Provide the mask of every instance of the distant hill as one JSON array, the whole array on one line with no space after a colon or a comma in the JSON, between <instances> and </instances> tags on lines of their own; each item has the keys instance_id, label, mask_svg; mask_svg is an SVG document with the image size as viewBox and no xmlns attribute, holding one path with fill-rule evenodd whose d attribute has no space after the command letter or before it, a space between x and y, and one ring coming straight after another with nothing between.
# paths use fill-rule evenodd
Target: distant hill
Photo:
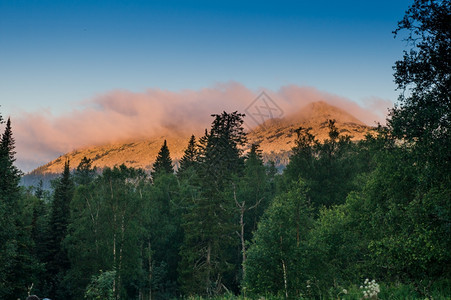
<instances>
[{"instance_id":1,"label":"distant hill","mask_svg":"<svg viewBox=\"0 0 451 300\"><path fill-rule=\"evenodd\" d=\"M295 130L300 127L312 127L311 132L321 141L328 137L328 120L334 119L341 134L351 136L352 140L362 140L370 128L350 114L339 108L321 101L312 103L292 114L281 118L268 120L248 133L248 145L245 150L249 149L252 143L258 143L263 152L264 161L273 160L279 169L284 167L287 163L293 147L296 136ZM188 142L190 136L175 135L156 136L152 138L78 149L63 155L25 175L22 181L24 185L36 185L39 179L53 178L62 172L66 159L70 160L71 166L75 168L84 156L93 160L93 165L101 169L107 167L124 164L130 167L140 168L150 170L160 148L166 138L176 169Z\"/></svg>"}]
</instances>

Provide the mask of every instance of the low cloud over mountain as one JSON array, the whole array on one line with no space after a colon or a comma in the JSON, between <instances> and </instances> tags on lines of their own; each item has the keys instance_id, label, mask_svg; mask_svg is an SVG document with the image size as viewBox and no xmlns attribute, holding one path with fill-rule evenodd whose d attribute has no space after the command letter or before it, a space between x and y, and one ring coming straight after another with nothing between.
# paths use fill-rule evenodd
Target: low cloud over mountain
<instances>
[{"instance_id":1,"label":"low cloud over mountain","mask_svg":"<svg viewBox=\"0 0 451 300\"><path fill-rule=\"evenodd\" d=\"M235 111L244 112L259 94L236 82L232 82L198 90L184 90L176 92L154 89L149 89L143 92L134 92L123 90L111 91L80 103L78 108L61 115L54 115L49 112L31 112L13 120L13 128L16 141L18 166L24 170L28 171L51 160L60 155L82 147L96 146L127 141L133 141L171 134L183 137L193 133L200 135L205 128L209 128L212 119L210 115L224 111ZM377 122L384 122L387 110L393 104L388 100L374 98L366 100L363 104L358 104L346 98L320 91L314 88L289 85L281 88L277 91L264 90L267 94L281 110L281 114L286 118L309 103L321 101L335 106L349 113L367 125L373 125ZM250 128L257 125L248 116L246 122Z\"/></svg>"}]
</instances>

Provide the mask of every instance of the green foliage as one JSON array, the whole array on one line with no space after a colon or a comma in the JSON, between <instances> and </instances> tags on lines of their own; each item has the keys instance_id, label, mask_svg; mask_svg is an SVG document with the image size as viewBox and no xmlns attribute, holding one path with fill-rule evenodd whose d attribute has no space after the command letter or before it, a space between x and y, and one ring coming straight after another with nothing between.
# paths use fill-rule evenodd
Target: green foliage
<instances>
[{"instance_id":1,"label":"green foliage","mask_svg":"<svg viewBox=\"0 0 451 300\"><path fill-rule=\"evenodd\" d=\"M33 243L31 237L31 216L32 214L31 203L34 199L19 189L19 183L21 172L14 166L15 144L12 132L11 120L8 119L3 133L0 138L0 251L0 298L4 299L13 298L18 295L25 295L28 286L37 281L37 275L40 271L41 267L33 254Z\"/></svg>"},{"instance_id":2,"label":"green foliage","mask_svg":"<svg viewBox=\"0 0 451 300\"><path fill-rule=\"evenodd\" d=\"M49 220L49 228L47 245L48 245L46 261L47 265L46 277L49 288L50 297L61 297L66 293L65 289L66 285L63 282L63 278L70 267L66 249L64 248L63 243L67 233L67 228L69 223L70 213L70 205L74 191L74 185L70 170L69 161L66 161L62 175L55 183L55 187Z\"/></svg>"},{"instance_id":3,"label":"green foliage","mask_svg":"<svg viewBox=\"0 0 451 300\"><path fill-rule=\"evenodd\" d=\"M306 250L305 239L312 224L311 213L306 197L306 185L302 182L298 182L293 189L276 197L262 218L248 252L248 258L245 263L246 271L244 282L246 292L250 295L278 294L293 297L300 294L301 284L307 280L303 254Z\"/></svg>"},{"instance_id":4,"label":"green foliage","mask_svg":"<svg viewBox=\"0 0 451 300\"><path fill-rule=\"evenodd\" d=\"M333 120L329 120L329 138L320 144L310 132L310 128L298 128L297 133L296 145L293 151L293 155L284 173L286 179L284 189L288 188L291 182L296 181L301 177L309 187L308 198L314 206L318 209L323 206L330 207L333 205L344 203L347 194L355 188L354 181L356 176L361 172L359 161L357 158L355 145L351 142L349 136L341 136L338 131Z\"/></svg>"},{"instance_id":5,"label":"green foliage","mask_svg":"<svg viewBox=\"0 0 451 300\"><path fill-rule=\"evenodd\" d=\"M217 190L222 190L230 181L234 174L236 175L241 174L244 164L244 160L242 156L242 146L244 146L247 140L242 124L244 115L236 112L230 113L222 112L224 113L211 115L214 119L211 126L210 132L206 132L204 136L200 139L199 148L200 175L203 179L207 179L210 181L208 185Z\"/></svg>"},{"instance_id":6,"label":"green foliage","mask_svg":"<svg viewBox=\"0 0 451 300\"><path fill-rule=\"evenodd\" d=\"M150 201L149 206L149 222L147 226L146 240L145 245L149 254L147 257L146 268L152 276L152 281L148 284L152 291L153 297L162 298L169 298L177 293L177 282L178 278L177 269L180 261L179 250L183 241L183 235L181 227L182 215L185 210L186 202L185 195L181 192L185 184L179 182L174 174L165 174L159 176L154 182L153 186L148 186L146 192Z\"/></svg>"},{"instance_id":7,"label":"green foliage","mask_svg":"<svg viewBox=\"0 0 451 300\"><path fill-rule=\"evenodd\" d=\"M198 158L198 151L196 143L196 140L194 135L192 135L188 143L188 145L184 152L183 156L180 160L180 166L178 170L177 169L177 174L180 176L189 169L195 168Z\"/></svg>"},{"instance_id":8,"label":"green foliage","mask_svg":"<svg viewBox=\"0 0 451 300\"><path fill-rule=\"evenodd\" d=\"M205 136L201 138L199 145L199 155L197 160L199 164L196 170L198 180L193 184L198 185L199 191L195 196L183 217L182 227L184 231L184 240L180 250L181 262L179 269L179 279L183 293L189 295L197 294L211 296L236 287L238 283L231 272L237 267L234 263L236 250L239 241L236 237L237 224L234 224L234 207L233 198L228 195L225 190L231 186L236 175L242 173L244 163L239 146L244 145L246 138L243 127L243 115L236 112L230 113L223 112L219 115L211 115L215 118L212 123L210 132L206 131Z\"/></svg>"},{"instance_id":9,"label":"green foliage","mask_svg":"<svg viewBox=\"0 0 451 300\"><path fill-rule=\"evenodd\" d=\"M109 271L103 272L101 270L99 276L92 276L90 284L86 287L85 298L91 300L111 300L115 299L113 289L114 285L114 281L116 277L116 271Z\"/></svg>"},{"instance_id":10,"label":"green foliage","mask_svg":"<svg viewBox=\"0 0 451 300\"><path fill-rule=\"evenodd\" d=\"M153 169L152 174L153 178L155 178L162 173L172 174L174 171L172 164L172 160L170 156L170 152L165 139L164 142L156 158L156 160L153 165Z\"/></svg>"},{"instance_id":11,"label":"green foliage","mask_svg":"<svg viewBox=\"0 0 451 300\"><path fill-rule=\"evenodd\" d=\"M76 169L74 173L74 180L75 184L80 185L86 185L93 181L94 177L95 177L97 172L96 168L92 168L92 160L85 157L83 157Z\"/></svg>"},{"instance_id":12,"label":"green foliage","mask_svg":"<svg viewBox=\"0 0 451 300\"><path fill-rule=\"evenodd\" d=\"M410 51L404 51L403 59L395 63L394 70L395 81L403 93L399 96L400 105L391 111L391 118L389 122L393 135L408 142L418 156L418 167L423 168L426 178L438 180L445 176L449 181L451 154L451 140L449 128L451 128L451 68L449 62L451 58L451 5L449 1L437 1L415 0L413 4L407 11L403 19L398 24L398 28L393 32L397 34L407 32L407 40L411 47Z\"/></svg>"},{"instance_id":13,"label":"green foliage","mask_svg":"<svg viewBox=\"0 0 451 300\"><path fill-rule=\"evenodd\" d=\"M168 147L165 141L153 166L152 181L144 171L122 166L105 169L98 177L90 159L84 158L72 176L67 161L61 177L55 181L53 194L49 198L40 185L35 192L19 188L20 172L14 165L14 143L10 119L6 123L0 142L0 299L14 299L24 296L32 285L37 292L56 299L168 299L176 297L226 299L245 299L249 297L273 299L377 299L449 299L451 292L451 229L450 106L450 1L415 0L394 33L409 32L407 38L412 47L395 66L395 81L404 92L400 97L400 104L391 111L388 127L380 127L361 142L351 142L350 137L341 136L333 120L328 122L329 138L320 144L307 128L298 128L295 149L284 154L284 160L292 153L289 164L282 175L278 175L274 163L265 168L258 146L252 145L248 154L244 155L246 135L243 129L243 115L236 112L216 114L210 128L198 142L191 136L176 177ZM365 278L374 278L379 286Z\"/></svg>"},{"instance_id":14,"label":"green foliage","mask_svg":"<svg viewBox=\"0 0 451 300\"><path fill-rule=\"evenodd\" d=\"M138 292L136 285L140 285L139 278L143 276L142 263L142 242L145 236L144 224L148 211L148 200L144 198L143 185L146 181L146 177L143 171L122 166L111 169L107 168L91 184L78 186L71 207L71 221L67 235L64 242L72 267L66 278L66 282L74 283L75 288L71 292L74 298L81 298L90 277L97 274L99 270L116 270L115 285L115 297L134 297Z\"/></svg>"}]
</instances>

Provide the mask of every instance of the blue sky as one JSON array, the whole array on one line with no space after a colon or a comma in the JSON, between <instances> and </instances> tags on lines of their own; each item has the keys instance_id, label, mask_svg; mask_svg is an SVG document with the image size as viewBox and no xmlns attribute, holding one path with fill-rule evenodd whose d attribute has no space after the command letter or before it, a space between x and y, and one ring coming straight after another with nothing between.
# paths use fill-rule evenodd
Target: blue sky
<instances>
[{"instance_id":1,"label":"blue sky","mask_svg":"<svg viewBox=\"0 0 451 300\"><path fill-rule=\"evenodd\" d=\"M397 97L392 75L392 64L401 57L406 44L400 39L394 39L391 33L411 2L402 0L358 1L178 1L96 1L0 0L0 110L3 115L18 115L24 112L47 110L55 114L67 112L78 106L80 102L112 90L121 89L137 92L152 88L174 91L187 89L196 90L231 81L236 81L253 90L264 88L276 90L285 85L309 86L359 102L374 97L395 101Z\"/></svg>"}]
</instances>

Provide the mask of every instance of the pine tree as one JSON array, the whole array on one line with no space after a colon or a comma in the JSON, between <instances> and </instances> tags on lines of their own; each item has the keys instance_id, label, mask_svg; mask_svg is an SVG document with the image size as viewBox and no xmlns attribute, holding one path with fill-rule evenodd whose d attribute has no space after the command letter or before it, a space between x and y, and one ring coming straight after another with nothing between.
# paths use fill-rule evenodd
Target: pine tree
<instances>
[{"instance_id":1,"label":"pine tree","mask_svg":"<svg viewBox=\"0 0 451 300\"><path fill-rule=\"evenodd\" d=\"M70 203L72 199L74 191L74 185L72 177L70 173L70 165L68 159L65 163L64 170L60 179L56 182L56 186L54 192L49 223L49 254L47 268L47 272L50 277L49 279L51 298L58 298L65 295L64 288L62 284L62 280L66 272L69 268L69 262L66 251L63 246L63 242L66 236L70 215Z\"/></svg>"},{"instance_id":2,"label":"pine tree","mask_svg":"<svg viewBox=\"0 0 451 300\"><path fill-rule=\"evenodd\" d=\"M156 160L153 166L152 176L154 177L163 172L169 174L175 173L172 164L172 160L170 156L170 152L165 139L164 142L156 158Z\"/></svg>"},{"instance_id":3,"label":"pine tree","mask_svg":"<svg viewBox=\"0 0 451 300\"><path fill-rule=\"evenodd\" d=\"M10 120L8 119L5 130L0 141L0 229L0 257L0 298L11 296L12 290L10 278L14 266L13 262L17 254L17 244L16 237L18 233L16 228L14 219L15 205L18 199L18 184L19 178L17 172L14 168L13 163L13 154L12 150L14 146L14 140L12 136Z\"/></svg>"},{"instance_id":4,"label":"pine tree","mask_svg":"<svg viewBox=\"0 0 451 300\"><path fill-rule=\"evenodd\" d=\"M31 239L30 224L27 223L26 213L24 209L22 195L19 188L19 184L21 173L14 165L15 143L12 133L11 120L8 118L4 132L0 140L0 249L0 298L4 299L11 298L17 298L17 295L26 293L26 286L34 281L38 266L36 261L32 255L32 250L33 244Z\"/></svg>"},{"instance_id":5,"label":"pine tree","mask_svg":"<svg viewBox=\"0 0 451 300\"><path fill-rule=\"evenodd\" d=\"M4 132L1 138L0 151L0 189L5 195L18 189L18 184L20 180L21 172L14 166L15 158L14 159L15 151L14 152L15 145L15 141L12 135L11 122L10 118L8 118Z\"/></svg>"},{"instance_id":6,"label":"pine tree","mask_svg":"<svg viewBox=\"0 0 451 300\"><path fill-rule=\"evenodd\" d=\"M93 181L96 174L96 167L92 168L92 160L87 158L88 157L83 157L76 169L74 175L74 182L78 185L84 185L88 184Z\"/></svg>"},{"instance_id":7,"label":"pine tree","mask_svg":"<svg viewBox=\"0 0 451 300\"><path fill-rule=\"evenodd\" d=\"M194 135L192 135L188 143L188 145L184 152L184 154L180 161L180 166L177 172L178 174L182 174L185 171L192 167L194 167L198 159L198 150L196 144L196 140Z\"/></svg>"},{"instance_id":8,"label":"pine tree","mask_svg":"<svg viewBox=\"0 0 451 300\"><path fill-rule=\"evenodd\" d=\"M43 181L41 178L38 183L38 187L37 185L34 195L40 200L43 200L44 196Z\"/></svg>"},{"instance_id":9,"label":"pine tree","mask_svg":"<svg viewBox=\"0 0 451 300\"><path fill-rule=\"evenodd\" d=\"M245 237L247 241L251 239L252 232L257 229L257 222L267 207L273 195L270 184L270 179L274 176L268 173L263 163L262 151L257 144L253 144L250 151L247 156L244 169L244 175L240 181L241 200L246 201L246 205L249 210L245 217L246 228Z\"/></svg>"},{"instance_id":10,"label":"pine tree","mask_svg":"<svg viewBox=\"0 0 451 300\"><path fill-rule=\"evenodd\" d=\"M201 139L200 156L200 161L202 165L203 177L212 181L208 186L213 187L221 191L231 178L233 174L242 174L244 167L244 159L242 156L242 146L244 146L247 140L246 134L242 126L244 115L236 112L230 113L223 112L222 114L213 114L214 120L212 124L210 132L206 132L205 136Z\"/></svg>"},{"instance_id":11,"label":"pine tree","mask_svg":"<svg viewBox=\"0 0 451 300\"><path fill-rule=\"evenodd\" d=\"M236 112L230 113L223 112L219 115L211 115L215 118L212 123L211 130L206 132L205 136L200 139L200 147L198 175L200 177L199 184L199 192L194 200L194 204L183 217L183 226L185 234L185 238L180 252L182 257L179 269L179 274L183 292L188 295L193 294L199 294L209 296L221 293L227 289L231 290L237 287L236 277L232 275L235 268L236 252L238 241L236 234L237 225L233 222L233 218L235 210L233 200L226 194L225 189L231 185L236 175L243 172L244 162L240 146L244 145L246 138L242 124L243 115Z\"/></svg>"}]
</instances>

